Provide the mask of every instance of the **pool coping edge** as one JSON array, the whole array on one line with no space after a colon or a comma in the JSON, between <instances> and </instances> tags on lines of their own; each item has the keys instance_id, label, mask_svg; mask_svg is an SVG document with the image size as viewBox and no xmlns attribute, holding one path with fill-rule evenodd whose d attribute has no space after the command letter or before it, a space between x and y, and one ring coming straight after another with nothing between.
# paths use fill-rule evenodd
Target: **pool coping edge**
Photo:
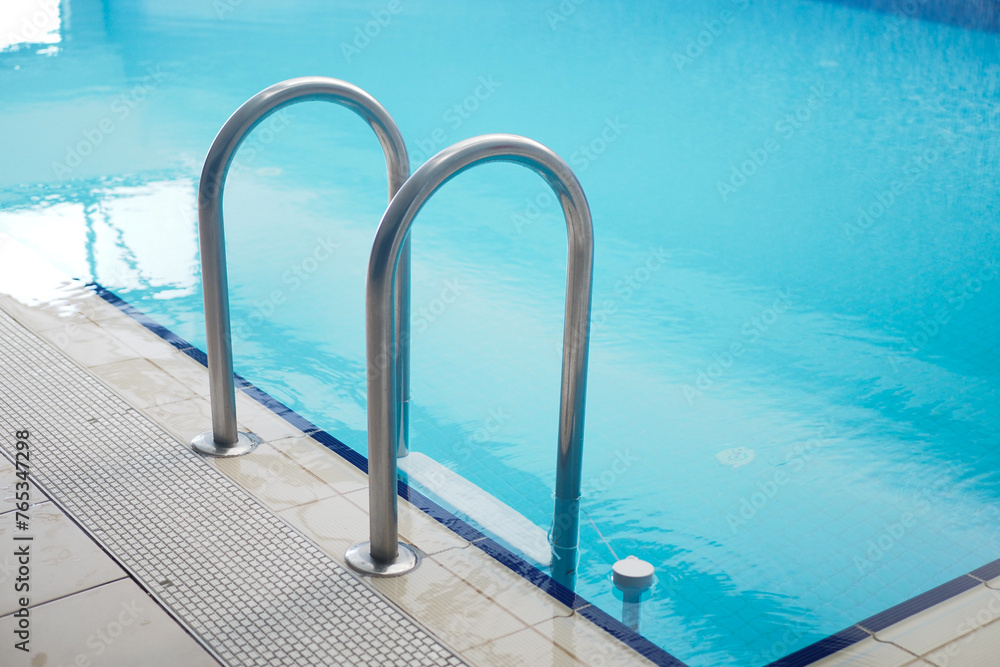
<instances>
[{"instance_id":1,"label":"pool coping edge","mask_svg":"<svg viewBox=\"0 0 1000 667\"><path fill-rule=\"evenodd\" d=\"M397 494L425 514L540 590L589 620L617 640L656 664L668 667L688 667L685 663L574 592L563 586L529 562L401 480L397 481ZM1000 558L851 625L839 631L769 663L764 667L805 667L848 648L880 631L940 604L1000 574ZM233 374L236 386L266 408L364 473L368 473L368 459L238 374ZM106 302L206 368L207 354L97 282L84 283Z\"/></svg>"},{"instance_id":2,"label":"pool coping edge","mask_svg":"<svg viewBox=\"0 0 1000 667\"><path fill-rule=\"evenodd\" d=\"M612 637L655 664L664 667L688 667L684 662L556 581L529 562L401 480L397 480L397 492L400 497L414 505L419 510L546 594L587 619ZM234 374L235 386L272 412L364 473L368 474L368 459L275 398L238 374ZM82 282L98 296L178 350L207 368L207 354L96 281Z\"/></svg>"}]
</instances>

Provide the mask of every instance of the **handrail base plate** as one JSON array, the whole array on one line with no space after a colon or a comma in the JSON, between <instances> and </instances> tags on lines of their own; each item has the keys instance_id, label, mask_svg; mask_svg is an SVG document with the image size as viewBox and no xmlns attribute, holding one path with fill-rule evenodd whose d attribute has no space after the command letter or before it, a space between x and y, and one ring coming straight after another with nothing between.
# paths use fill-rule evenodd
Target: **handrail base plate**
<instances>
[{"instance_id":1,"label":"handrail base plate","mask_svg":"<svg viewBox=\"0 0 1000 667\"><path fill-rule=\"evenodd\" d=\"M258 446L261 442L258 437L250 433L238 432L237 437L237 442L228 446L222 446L215 442L213 432L209 431L198 435L192 439L191 446L194 451L200 454L216 457L234 457L248 453Z\"/></svg>"},{"instance_id":2,"label":"handrail base plate","mask_svg":"<svg viewBox=\"0 0 1000 667\"><path fill-rule=\"evenodd\" d=\"M370 552L371 546L370 542L363 542L353 546L346 552L345 557L347 564L354 570L360 574L377 577L393 577L407 574L418 566L420 559L418 552L412 547L401 542L398 545L398 554L394 560L387 562L375 561L372 557Z\"/></svg>"}]
</instances>

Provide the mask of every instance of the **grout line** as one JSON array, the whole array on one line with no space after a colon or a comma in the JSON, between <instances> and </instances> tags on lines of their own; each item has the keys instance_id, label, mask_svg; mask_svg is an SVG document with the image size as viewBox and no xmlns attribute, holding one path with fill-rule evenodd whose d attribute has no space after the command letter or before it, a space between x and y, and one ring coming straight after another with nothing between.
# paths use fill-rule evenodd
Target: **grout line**
<instances>
[{"instance_id":1,"label":"grout line","mask_svg":"<svg viewBox=\"0 0 1000 667\"><path fill-rule=\"evenodd\" d=\"M468 542L462 546L455 546L447 547L436 552L431 556L427 556L430 558L451 551L463 551L468 549L472 546L472 542Z\"/></svg>"},{"instance_id":2,"label":"grout line","mask_svg":"<svg viewBox=\"0 0 1000 667\"><path fill-rule=\"evenodd\" d=\"M570 609L570 614L566 616L554 613L548 618L533 624L529 624L517 615L517 610L509 608L507 605L501 603L493 596L480 589L476 584L453 571L445 564L434 559L438 554L457 548L460 549L467 548L468 544L466 547L454 547L425 556L431 559L452 576L456 577L474 590L480 595L488 600L495 606L502 610L507 612L513 616L527 628L531 628L538 624L546 622L558 617L567 617L572 615L572 609ZM513 632L503 636L509 636Z\"/></svg>"},{"instance_id":3,"label":"grout line","mask_svg":"<svg viewBox=\"0 0 1000 667\"><path fill-rule=\"evenodd\" d=\"M107 547L103 541L90 531L83 527L69 510L56 496L52 491L39 484L33 473L29 473L29 479L48 499L62 514L66 516L75 527L83 532L92 542L124 572L126 577L138 586L141 591L145 594L177 625L197 644L221 666L228 665L213 648L184 621L180 617L172 608L167 606L126 564ZM0 456L12 463L14 462L11 456L4 448L0 446ZM73 363L73 360L64 354L63 358ZM25 326L25 330L32 331ZM6 314L14 319L12 315Z\"/></svg>"},{"instance_id":4,"label":"grout line","mask_svg":"<svg viewBox=\"0 0 1000 667\"><path fill-rule=\"evenodd\" d=\"M916 658L921 658L920 655L905 647L892 641L879 638L875 632L856 623L855 627L869 634L872 640L884 645L890 645L894 646Z\"/></svg>"},{"instance_id":5,"label":"grout line","mask_svg":"<svg viewBox=\"0 0 1000 667\"><path fill-rule=\"evenodd\" d=\"M465 653L488 644L494 643L506 638L525 631L536 632L533 625L526 625L526 626L514 631L501 636L486 640L477 644L470 646L463 650L463 658Z\"/></svg>"},{"instance_id":6,"label":"grout line","mask_svg":"<svg viewBox=\"0 0 1000 667\"><path fill-rule=\"evenodd\" d=\"M921 659L923 657L901 645L891 641L882 640L878 638L873 636L873 639L877 642L884 645L890 645L895 647L907 653L917 659Z\"/></svg>"},{"instance_id":7,"label":"grout line","mask_svg":"<svg viewBox=\"0 0 1000 667\"><path fill-rule=\"evenodd\" d=\"M999 616L981 625L977 625L969 632L956 636L942 644L927 651L923 655L919 656L922 660L927 658L932 654L942 650L951 645L961 641L963 645L972 641L976 634L988 627L1000 625L1000 616ZM986 586L987 590L996 591L996 589Z\"/></svg>"},{"instance_id":8,"label":"grout line","mask_svg":"<svg viewBox=\"0 0 1000 667\"><path fill-rule=\"evenodd\" d=\"M59 596L34 605L29 605L28 609L34 609L72 597L78 594L88 592L105 586L111 584L125 580L131 581L135 583L133 579L123 569L123 574L121 577L103 582L89 587L83 588L73 592L64 594ZM10 613L0 617L0 619L12 616L15 612Z\"/></svg>"},{"instance_id":9,"label":"grout line","mask_svg":"<svg viewBox=\"0 0 1000 667\"><path fill-rule=\"evenodd\" d=\"M344 494L336 490L331 484L314 473L297 460L283 451L272 445L271 448L281 456L294 464L308 476L319 482L319 483L333 491L335 495L342 495ZM277 440L285 439L283 437ZM299 439L306 436L301 436Z\"/></svg>"},{"instance_id":10,"label":"grout line","mask_svg":"<svg viewBox=\"0 0 1000 667\"><path fill-rule=\"evenodd\" d=\"M29 508L40 506L52 501L47 497L43 500L29 504ZM0 516L3 516L12 512L18 511L16 507L9 510L5 510L0 512Z\"/></svg>"}]
</instances>

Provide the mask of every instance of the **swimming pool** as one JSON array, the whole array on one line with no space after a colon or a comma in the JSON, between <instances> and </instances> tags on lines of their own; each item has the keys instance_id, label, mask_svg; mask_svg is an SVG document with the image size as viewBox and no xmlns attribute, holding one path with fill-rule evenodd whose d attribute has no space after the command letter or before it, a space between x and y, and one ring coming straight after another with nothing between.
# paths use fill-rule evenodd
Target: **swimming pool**
<instances>
[{"instance_id":1,"label":"swimming pool","mask_svg":"<svg viewBox=\"0 0 1000 667\"><path fill-rule=\"evenodd\" d=\"M274 9L242 1L116 4L74 0L48 13L42 25L15 23L0 61L5 136L0 175L0 229L41 250L74 275L97 281L200 347L204 344L194 202L201 159L225 118L251 94L283 78L317 73L349 80L377 96L399 123L415 166L452 142L487 131L523 133L552 147L574 167L592 204L596 243L592 345L585 448L580 594L614 614L619 607L608 578L613 557L634 554L656 565L659 581L643 609L642 633L691 665L762 665L999 556L997 466L997 164L1000 157L1000 39L995 31L916 19L901 2L894 14L823 2L703 2L687 7L587 1L486 8L457 3L447 12L423 2L373 2L336 10L314 1ZM566 233L554 202L534 175L510 165L490 165L460 176L429 202L414 230L412 450L436 459L547 529L553 492ZM227 188L227 227L237 371L360 452L365 450L363 278L373 231L386 203L384 166L378 145L353 114L325 105L297 105L259 127L241 152Z\"/></svg>"}]
</instances>

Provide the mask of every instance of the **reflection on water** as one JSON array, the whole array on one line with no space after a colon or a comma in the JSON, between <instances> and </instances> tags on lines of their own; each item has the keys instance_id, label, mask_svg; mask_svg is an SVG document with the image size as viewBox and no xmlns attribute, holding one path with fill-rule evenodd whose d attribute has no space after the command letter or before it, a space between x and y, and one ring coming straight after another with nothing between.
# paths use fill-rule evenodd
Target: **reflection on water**
<instances>
[{"instance_id":1,"label":"reflection on water","mask_svg":"<svg viewBox=\"0 0 1000 667\"><path fill-rule=\"evenodd\" d=\"M5 210L0 210L0 228L14 233L20 241L49 257L68 274L89 282L93 281L123 291L141 291L151 298L166 299L194 295L200 280L198 269L195 187L188 178L170 181L151 180L128 184L115 180L82 188L52 188L23 205L9 200ZM44 199L40 205L29 202L37 198Z\"/></svg>"},{"instance_id":2,"label":"reflection on water","mask_svg":"<svg viewBox=\"0 0 1000 667\"><path fill-rule=\"evenodd\" d=\"M519 132L542 140L575 164L594 213L596 252L584 484L580 592L612 614L621 610L608 579L614 556L636 555L656 565L658 582L643 610L643 633L692 665L761 665L997 557L999 336L996 168L1000 161L1000 50L995 33L831 3L715 0L695 6L588 2L554 23L533 3L492 8L460 3L446 16L435 5L413 2L348 62L340 47L371 19L370 8L303 2L275 7L202 3L108 3L74 0L55 58L21 47L0 54L1 122L25 131L9 134L0 166L0 229L40 250L73 275L104 284L199 346L203 341L194 190L204 153L225 118L251 94L283 78L315 72L343 77L366 87L391 111L407 137L443 145L490 130ZM537 177L512 165L492 165L461 175L427 204L414 228L413 450L429 455L547 529L551 511L566 251L564 222ZM364 123L332 105L298 105L246 145L225 196L237 370L359 451L365 450L364 278L373 232L385 206L384 161ZM484 79L500 84L470 112L463 104ZM71 172L56 168L76 151Z\"/></svg>"},{"instance_id":3,"label":"reflection on water","mask_svg":"<svg viewBox=\"0 0 1000 667\"><path fill-rule=\"evenodd\" d=\"M44 2L37 2L33 0L6 0L0 10L0 52L35 48L35 54L47 56L59 53L59 47L55 46L62 41L61 29L62 25L61 9L59 0L48 0Z\"/></svg>"}]
</instances>

